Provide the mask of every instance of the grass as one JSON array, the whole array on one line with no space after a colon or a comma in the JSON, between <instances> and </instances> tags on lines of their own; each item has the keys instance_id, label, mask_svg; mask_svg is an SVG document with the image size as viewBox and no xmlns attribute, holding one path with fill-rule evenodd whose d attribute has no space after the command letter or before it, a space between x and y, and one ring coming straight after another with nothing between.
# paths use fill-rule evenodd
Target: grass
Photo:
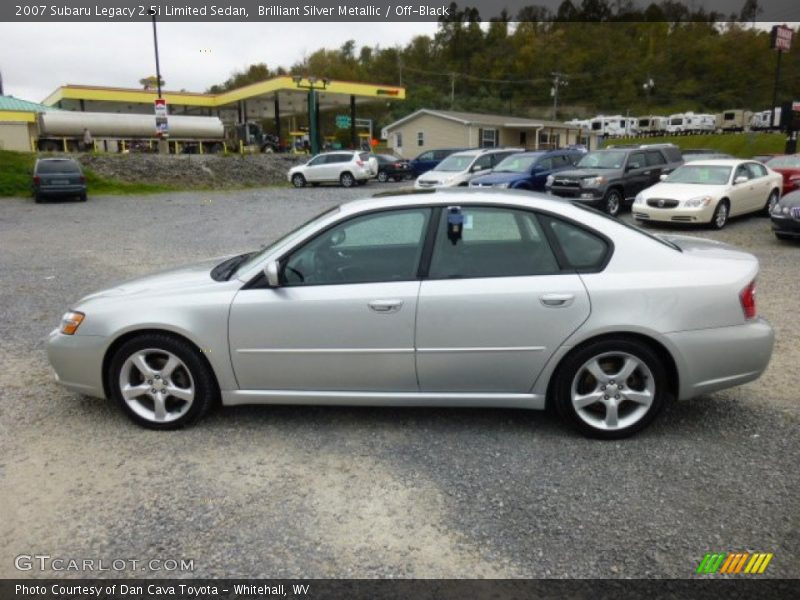
<instances>
[{"instance_id":1,"label":"grass","mask_svg":"<svg viewBox=\"0 0 800 600\"><path fill-rule=\"evenodd\" d=\"M7 197L11 196L24 197L31 195L31 178L36 155L28 153L5 151L0 150L0 197ZM108 195L123 195L144 194L175 191L179 188L158 184L124 182L100 176L90 169L84 168L89 194Z\"/></svg>"},{"instance_id":2,"label":"grass","mask_svg":"<svg viewBox=\"0 0 800 600\"><path fill-rule=\"evenodd\" d=\"M733 133L727 134L647 137L635 138L625 138L610 140L607 145L613 144L634 143L646 144L653 143L672 143L677 145L682 149L708 148L713 149L741 158L750 158L757 155L770 154L782 154L785 149L786 138L784 134L778 133Z\"/></svg>"}]
</instances>

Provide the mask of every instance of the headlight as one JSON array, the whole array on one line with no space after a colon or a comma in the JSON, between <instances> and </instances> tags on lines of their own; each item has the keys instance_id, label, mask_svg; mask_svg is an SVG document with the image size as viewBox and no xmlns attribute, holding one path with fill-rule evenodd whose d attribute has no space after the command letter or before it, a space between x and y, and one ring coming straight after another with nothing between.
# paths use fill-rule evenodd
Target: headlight
<instances>
[{"instance_id":1,"label":"headlight","mask_svg":"<svg viewBox=\"0 0 800 600\"><path fill-rule=\"evenodd\" d=\"M636 195L634 202L634 204L644 204L645 201L642 193L641 192Z\"/></svg>"},{"instance_id":2,"label":"headlight","mask_svg":"<svg viewBox=\"0 0 800 600\"><path fill-rule=\"evenodd\" d=\"M712 197L708 196L701 196L684 201L684 206L689 207L700 207L707 206L712 202Z\"/></svg>"},{"instance_id":3,"label":"headlight","mask_svg":"<svg viewBox=\"0 0 800 600\"><path fill-rule=\"evenodd\" d=\"M554 176L552 175L548 175L546 179L545 185L548 186L552 186L552 185L554 181Z\"/></svg>"},{"instance_id":4,"label":"headlight","mask_svg":"<svg viewBox=\"0 0 800 600\"><path fill-rule=\"evenodd\" d=\"M781 214L782 210L782 208L779 204L775 203L777 204L773 207L772 212L775 214Z\"/></svg>"},{"instance_id":5,"label":"headlight","mask_svg":"<svg viewBox=\"0 0 800 600\"><path fill-rule=\"evenodd\" d=\"M587 177L582 179L582 186L593 186L600 185L606 182L608 180L603 176L598 176L594 177Z\"/></svg>"},{"instance_id":6,"label":"headlight","mask_svg":"<svg viewBox=\"0 0 800 600\"><path fill-rule=\"evenodd\" d=\"M63 315L60 326L60 333L67 335L73 335L78 329L85 317L85 313L74 311L69 311Z\"/></svg>"},{"instance_id":7,"label":"headlight","mask_svg":"<svg viewBox=\"0 0 800 600\"><path fill-rule=\"evenodd\" d=\"M782 212L784 215L788 215L790 212L790 208L789 206L785 206L782 208Z\"/></svg>"}]
</instances>

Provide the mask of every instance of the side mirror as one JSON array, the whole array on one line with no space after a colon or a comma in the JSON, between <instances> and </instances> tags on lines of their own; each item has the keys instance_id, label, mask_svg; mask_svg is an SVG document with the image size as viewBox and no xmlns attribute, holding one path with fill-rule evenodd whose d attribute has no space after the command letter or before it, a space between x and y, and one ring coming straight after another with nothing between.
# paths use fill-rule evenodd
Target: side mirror
<instances>
[{"instance_id":1,"label":"side mirror","mask_svg":"<svg viewBox=\"0 0 800 600\"><path fill-rule=\"evenodd\" d=\"M263 270L268 282L269 286L273 288L280 287L279 278L279 265L278 261L270 261L264 268Z\"/></svg>"},{"instance_id":2,"label":"side mirror","mask_svg":"<svg viewBox=\"0 0 800 600\"><path fill-rule=\"evenodd\" d=\"M661 181L665 181L667 179L668 175L669 174L663 173L662 173L659 178Z\"/></svg>"},{"instance_id":3,"label":"side mirror","mask_svg":"<svg viewBox=\"0 0 800 600\"><path fill-rule=\"evenodd\" d=\"M745 176L736 176L734 180L734 184L736 185L740 184L745 183L750 180L749 179L749 178Z\"/></svg>"}]
</instances>

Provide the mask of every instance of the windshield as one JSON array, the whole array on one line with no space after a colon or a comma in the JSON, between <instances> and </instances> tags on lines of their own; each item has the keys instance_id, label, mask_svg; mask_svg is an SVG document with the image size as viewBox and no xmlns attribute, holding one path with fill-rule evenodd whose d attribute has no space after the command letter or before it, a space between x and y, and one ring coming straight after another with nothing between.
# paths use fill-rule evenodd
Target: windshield
<instances>
[{"instance_id":1,"label":"windshield","mask_svg":"<svg viewBox=\"0 0 800 600\"><path fill-rule=\"evenodd\" d=\"M535 155L512 155L502 160L494 169L495 172L501 172L518 173L529 172L534 163L538 160L541 154L537 154Z\"/></svg>"},{"instance_id":2,"label":"windshield","mask_svg":"<svg viewBox=\"0 0 800 600\"><path fill-rule=\"evenodd\" d=\"M619 151L608 151L604 150L589 153L580 160L577 166L581 168L596 168L621 169L625 158L625 152Z\"/></svg>"},{"instance_id":3,"label":"windshield","mask_svg":"<svg viewBox=\"0 0 800 600\"><path fill-rule=\"evenodd\" d=\"M295 236L300 236L308 231L312 230L317 224L340 210L340 206L336 206L321 213L311 219L272 243L255 252L237 268L236 275L244 273L250 269L268 254Z\"/></svg>"},{"instance_id":4,"label":"windshield","mask_svg":"<svg viewBox=\"0 0 800 600\"><path fill-rule=\"evenodd\" d=\"M669 175L665 181L669 183L697 184L708 185L723 185L727 184L732 167L711 165L686 165L678 168Z\"/></svg>"},{"instance_id":5,"label":"windshield","mask_svg":"<svg viewBox=\"0 0 800 600\"><path fill-rule=\"evenodd\" d=\"M800 168L800 154L794 154L796 155L791 155L776 157L769 160L765 164L771 168Z\"/></svg>"},{"instance_id":6,"label":"windshield","mask_svg":"<svg viewBox=\"0 0 800 600\"><path fill-rule=\"evenodd\" d=\"M441 171L458 172L467 170L469 166L474 160L475 156L471 155L459 155L455 154L448 157L441 162L435 169L437 171Z\"/></svg>"}]
</instances>

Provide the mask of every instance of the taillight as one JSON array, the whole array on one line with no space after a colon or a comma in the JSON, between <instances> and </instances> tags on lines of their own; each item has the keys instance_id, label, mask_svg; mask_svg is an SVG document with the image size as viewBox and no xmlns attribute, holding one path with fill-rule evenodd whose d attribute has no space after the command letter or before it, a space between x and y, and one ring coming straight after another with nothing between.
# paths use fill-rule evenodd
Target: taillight
<instances>
[{"instance_id":1,"label":"taillight","mask_svg":"<svg viewBox=\"0 0 800 600\"><path fill-rule=\"evenodd\" d=\"M35 185L39 185L41 180L40 175L39 177L38 175L33 177L33 182Z\"/></svg>"},{"instance_id":2,"label":"taillight","mask_svg":"<svg viewBox=\"0 0 800 600\"><path fill-rule=\"evenodd\" d=\"M81 184L86 182L86 177L83 175L81 175L79 179Z\"/></svg>"},{"instance_id":3,"label":"taillight","mask_svg":"<svg viewBox=\"0 0 800 600\"><path fill-rule=\"evenodd\" d=\"M363 166L365 163L361 160L357 160L356 163L359 166Z\"/></svg>"},{"instance_id":4,"label":"taillight","mask_svg":"<svg viewBox=\"0 0 800 600\"><path fill-rule=\"evenodd\" d=\"M751 319L755 318L757 314L756 303L756 283L754 279L751 283L740 292L740 302L746 319Z\"/></svg>"}]
</instances>

